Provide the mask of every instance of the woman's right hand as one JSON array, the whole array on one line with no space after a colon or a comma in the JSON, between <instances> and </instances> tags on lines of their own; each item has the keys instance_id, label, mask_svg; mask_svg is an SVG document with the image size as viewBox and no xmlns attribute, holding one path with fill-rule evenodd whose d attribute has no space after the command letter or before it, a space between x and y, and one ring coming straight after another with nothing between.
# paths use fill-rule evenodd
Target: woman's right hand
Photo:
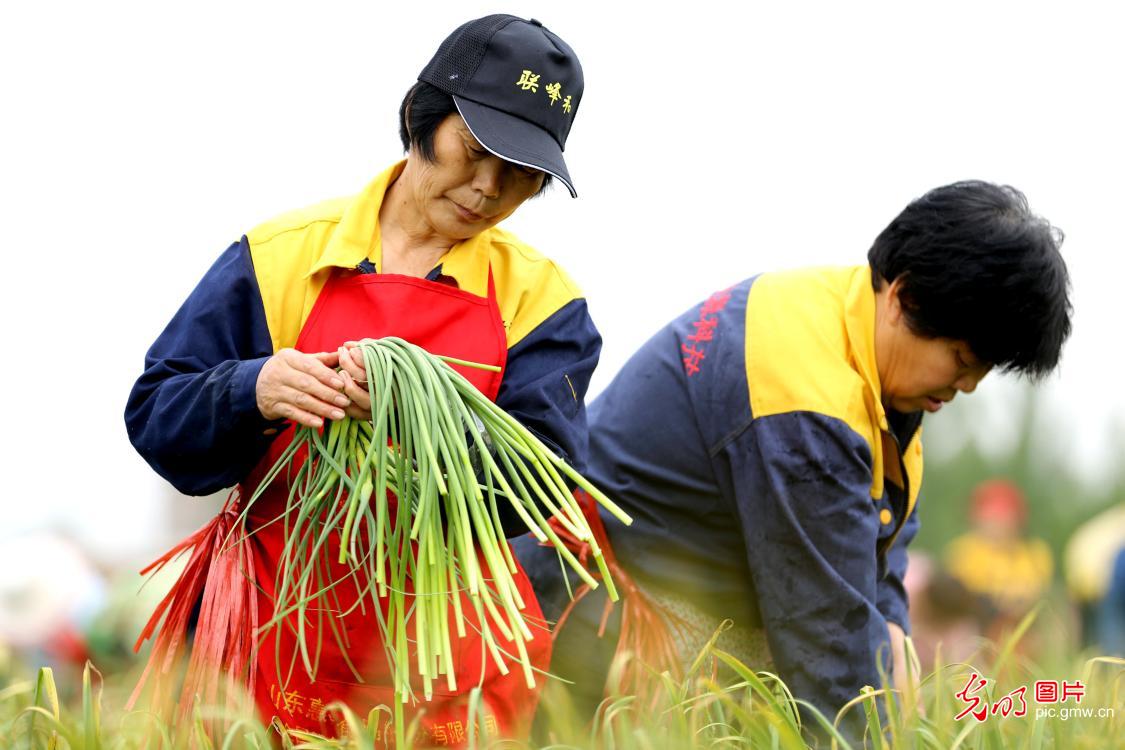
<instances>
[{"instance_id":1,"label":"woman's right hand","mask_svg":"<svg viewBox=\"0 0 1125 750\"><path fill-rule=\"evenodd\" d=\"M323 419L339 420L344 418L346 409L352 406L350 399L341 392L346 383L334 368L339 365L339 352L329 352L310 354L287 348L278 351L266 361L259 373L256 384L256 398L259 411L267 420L287 419L302 425L317 428L323 426Z\"/></svg>"},{"instance_id":2,"label":"woman's right hand","mask_svg":"<svg viewBox=\"0 0 1125 750\"><path fill-rule=\"evenodd\" d=\"M358 343L354 341L348 341L338 349L339 375L344 381L344 393L349 399L351 404L346 410L347 414L356 419L371 420L371 400L367 382L367 376L362 353Z\"/></svg>"}]
</instances>

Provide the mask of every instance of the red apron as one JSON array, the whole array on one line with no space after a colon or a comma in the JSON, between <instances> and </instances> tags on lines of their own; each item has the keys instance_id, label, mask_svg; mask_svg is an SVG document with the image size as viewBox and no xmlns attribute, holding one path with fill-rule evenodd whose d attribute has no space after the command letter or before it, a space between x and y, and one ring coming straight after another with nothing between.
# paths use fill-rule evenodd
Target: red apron
<instances>
[{"instance_id":1,"label":"red apron","mask_svg":"<svg viewBox=\"0 0 1125 750\"><path fill-rule=\"evenodd\" d=\"M406 276L336 271L324 287L295 345L303 352L335 351L344 341L395 335L435 353L504 368L508 346L490 271L487 299L441 283ZM296 642L288 625L274 628L257 652L255 699L265 721L276 715L288 726L334 736L342 731L339 714L324 711L335 700L348 704L363 721L376 705L394 706L392 683L376 614L368 596L364 609L357 608L335 624L348 635L348 655L364 679L359 683L341 655L336 637L328 626L318 635L315 616L306 618L306 643L315 644L321 634L321 654L315 678L311 680L296 652ZM423 710L419 745L462 746L468 738L467 698L470 690L480 684L487 708L480 720L489 731L515 737L527 732L538 701L539 687L529 688L517 664L504 676L486 655L483 641L471 626L463 639L453 634L457 692L440 692L446 681L435 681L432 701L422 701L408 708L407 721ZM249 528L263 624L272 617L276 570L285 543L283 523L268 524L286 508L289 488L282 473L250 508ZM242 498L251 497L258 483L292 439L293 427L279 437L241 486ZM545 671L550 662L551 638L544 628L531 626L535 637L526 644L531 665ZM495 401L503 373L461 367L457 368L487 397ZM515 577L529 623L542 622L542 613L522 566ZM356 586L345 583L336 587L342 612L356 602ZM330 553L328 565L333 581L348 572ZM274 638L280 638L281 672L284 684L279 685ZM515 647L496 634L501 648L515 654ZM463 598L467 620L474 608Z\"/></svg>"}]
</instances>

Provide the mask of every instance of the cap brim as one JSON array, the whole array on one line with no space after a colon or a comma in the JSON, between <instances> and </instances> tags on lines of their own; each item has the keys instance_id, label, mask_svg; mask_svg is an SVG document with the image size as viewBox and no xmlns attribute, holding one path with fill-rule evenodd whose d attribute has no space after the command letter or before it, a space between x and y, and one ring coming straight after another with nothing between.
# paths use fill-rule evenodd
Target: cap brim
<instances>
[{"instance_id":1,"label":"cap brim","mask_svg":"<svg viewBox=\"0 0 1125 750\"><path fill-rule=\"evenodd\" d=\"M504 160L541 170L552 175L564 183L573 197L577 195L565 164L561 148L550 134L530 122L461 97L454 94L453 99L459 112L475 138L490 152Z\"/></svg>"}]
</instances>

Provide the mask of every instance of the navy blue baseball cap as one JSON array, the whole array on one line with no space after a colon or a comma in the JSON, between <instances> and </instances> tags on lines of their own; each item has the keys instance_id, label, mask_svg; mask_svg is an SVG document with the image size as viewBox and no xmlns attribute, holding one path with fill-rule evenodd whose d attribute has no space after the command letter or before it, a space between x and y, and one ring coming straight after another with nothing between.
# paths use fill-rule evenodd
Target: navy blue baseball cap
<instances>
[{"instance_id":1,"label":"navy blue baseball cap","mask_svg":"<svg viewBox=\"0 0 1125 750\"><path fill-rule=\"evenodd\" d=\"M418 78L451 95L459 112L476 139L489 151L504 160L545 171L565 183L573 198L577 196L562 153L583 93L583 74L579 60L569 45L535 19L527 20L500 13L469 21L458 28L444 41Z\"/></svg>"}]
</instances>

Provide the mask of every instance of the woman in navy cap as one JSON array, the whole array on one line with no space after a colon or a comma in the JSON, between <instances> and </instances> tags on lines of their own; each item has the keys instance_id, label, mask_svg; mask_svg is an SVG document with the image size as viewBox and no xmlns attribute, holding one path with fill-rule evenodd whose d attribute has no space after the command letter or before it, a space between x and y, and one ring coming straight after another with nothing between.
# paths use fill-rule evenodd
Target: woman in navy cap
<instances>
[{"instance_id":1,"label":"woman in navy cap","mask_svg":"<svg viewBox=\"0 0 1125 750\"><path fill-rule=\"evenodd\" d=\"M205 495L236 484L247 499L291 439L294 425L323 426L325 420L371 416L361 357L350 341L394 335L436 353L500 367L500 372L462 370L477 387L581 470L587 455L584 394L599 356L600 340L580 291L560 267L496 225L557 179L576 195L562 152L582 97L584 76L572 48L537 21L496 14L466 23L446 39L401 103L400 132L407 155L354 197L285 214L251 230L222 254L150 349L125 411L130 441L153 468L186 495ZM313 671L293 665L296 645L287 623L272 629L259 645L255 628L273 617L271 593L285 538L285 525L267 523L284 513L289 489L280 477L251 508L249 536L229 550L221 540L241 509L237 497L215 521L176 549L194 548L188 569L170 596L155 655L171 652L203 600L184 701L198 692L214 696L218 674L248 681L264 720L279 718L287 727L332 733L339 730L326 706L341 699L363 717L378 704L392 704L391 684L377 613L357 608L333 626L351 634L351 650L342 654L329 633L306 632L306 640L323 636L321 658ZM483 685L486 728L517 734L527 723L539 697L518 669L502 674L471 630L458 644L457 688L426 703L421 728L435 744L457 746L467 736L466 696L472 686ZM545 631L529 643L532 664L546 669L551 643ZM541 613L523 571L517 576L531 622ZM356 586L339 586L341 612L352 609ZM163 674L154 656L148 680Z\"/></svg>"}]
</instances>

